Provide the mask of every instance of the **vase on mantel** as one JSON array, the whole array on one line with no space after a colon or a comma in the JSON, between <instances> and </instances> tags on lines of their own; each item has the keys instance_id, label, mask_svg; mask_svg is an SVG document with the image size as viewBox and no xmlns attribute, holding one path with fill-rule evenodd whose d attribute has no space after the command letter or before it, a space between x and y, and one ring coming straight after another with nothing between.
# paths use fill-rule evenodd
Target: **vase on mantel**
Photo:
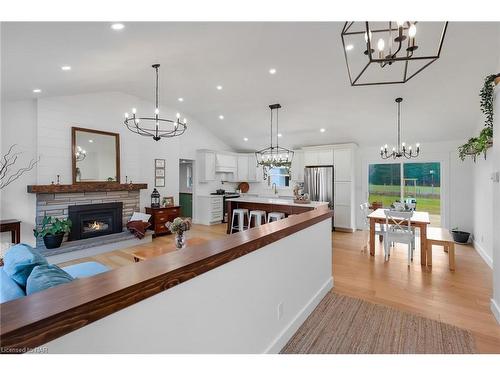
<instances>
[{"instance_id":1,"label":"vase on mantel","mask_svg":"<svg viewBox=\"0 0 500 375\"><path fill-rule=\"evenodd\" d=\"M185 247L186 245L186 239L185 232L183 231L181 232L177 232L175 235L175 245L177 249L181 249Z\"/></svg>"}]
</instances>

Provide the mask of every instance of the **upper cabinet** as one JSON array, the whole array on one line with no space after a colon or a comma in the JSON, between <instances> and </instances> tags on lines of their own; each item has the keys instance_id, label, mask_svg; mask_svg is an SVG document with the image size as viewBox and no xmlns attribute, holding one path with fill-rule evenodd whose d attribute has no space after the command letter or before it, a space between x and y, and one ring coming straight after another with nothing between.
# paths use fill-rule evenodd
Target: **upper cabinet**
<instances>
[{"instance_id":1,"label":"upper cabinet","mask_svg":"<svg viewBox=\"0 0 500 375\"><path fill-rule=\"evenodd\" d=\"M235 178L239 181L247 181L249 178L249 157L245 154L241 154L237 156L237 178Z\"/></svg>"},{"instance_id":2,"label":"upper cabinet","mask_svg":"<svg viewBox=\"0 0 500 375\"><path fill-rule=\"evenodd\" d=\"M213 151L204 150L200 150L198 153L198 162L199 168L197 169L199 172L199 181L202 182L215 181L216 165L216 153Z\"/></svg>"},{"instance_id":3,"label":"upper cabinet","mask_svg":"<svg viewBox=\"0 0 500 375\"><path fill-rule=\"evenodd\" d=\"M301 183L304 179L304 155L303 151L299 150L295 151L294 152L294 156L292 161L291 172L291 180L294 181L301 181Z\"/></svg>"},{"instance_id":4,"label":"upper cabinet","mask_svg":"<svg viewBox=\"0 0 500 375\"><path fill-rule=\"evenodd\" d=\"M216 157L215 170L216 172L229 173L236 173L237 169L237 157L235 154L225 153L216 153Z\"/></svg>"},{"instance_id":5,"label":"upper cabinet","mask_svg":"<svg viewBox=\"0 0 500 375\"><path fill-rule=\"evenodd\" d=\"M335 181L352 181L354 172L353 157L353 152L352 148L340 148L338 149L334 149L334 175Z\"/></svg>"},{"instance_id":6,"label":"upper cabinet","mask_svg":"<svg viewBox=\"0 0 500 375\"><path fill-rule=\"evenodd\" d=\"M313 149L304 149L303 159L304 161L304 166L317 166L334 165L334 156L332 148L315 148Z\"/></svg>"}]
</instances>

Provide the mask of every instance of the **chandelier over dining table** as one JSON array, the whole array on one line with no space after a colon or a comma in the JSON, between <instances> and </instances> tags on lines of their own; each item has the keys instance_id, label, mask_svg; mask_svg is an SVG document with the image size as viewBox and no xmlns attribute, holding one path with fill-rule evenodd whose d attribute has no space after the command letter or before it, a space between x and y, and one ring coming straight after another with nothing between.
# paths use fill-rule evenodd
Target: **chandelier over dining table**
<instances>
[{"instance_id":1,"label":"chandelier over dining table","mask_svg":"<svg viewBox=\"0 0 500 375\"><path fill-rule=\"evenodd\" d=\"M181 122L179 113L177 113L176 118L173 120L160 117L159 98L159 70L160 64L155 64L151 66L155 71L155 99L154 114L147 116L138 116L136 108L132 108L132 114L126 113L124 123L129 130L139 135L151 137L156 141L158 141L162 138L170 138L181 135L187 130L187 120L184 118Z\"/></svg>"},{"instance_id":2,"label":"chandelier over dining table","mask_svg":"<svg viewBox=\"0 0 500 375\"><path fill-rule=\"evenodd\" d=\"M288 174L290 173L291 165L293 159L294 153L292 150L279 146L279 110L282 106L278 103L269 105L271 111L270 122L270 146L255 152L257 164L263 167L263 178L266 180L270 169L277 168L285 168ZM273 143L273 113L276 112L276 144Z\"/></svg>"},{"instance_id":3,"label":"chandelier over dining table","mask_svg":"<svg viewBox=\"0 0 500 375\"><path fill-rule=\"evenodd\" d=\"M390 152L387 144L381 147L380 151L380 155L382 159L387 159L391 158L395 159L403 157L409 159L418 157L420 152L420 145L418 142L413 149L412 145L408 145L404 142L402 142L401 132L401 103L403 100L400 96L394 100L397 104L397 143Z\"/></svg>"},{"instance_id":4,"label":"chandelier over dining table","mask_svg":"<svg viewBox=\"0 0 500 375\"><path fill-rule=\"evenodd\" d=\"M385 22L361 22L349 21L344 24L341 34L342 43L350 82L352 86L405 83L438 59L441 53L448 22L389 21ZM378 65L379 71L375 70Z\"/></svg>"}]
</instances>

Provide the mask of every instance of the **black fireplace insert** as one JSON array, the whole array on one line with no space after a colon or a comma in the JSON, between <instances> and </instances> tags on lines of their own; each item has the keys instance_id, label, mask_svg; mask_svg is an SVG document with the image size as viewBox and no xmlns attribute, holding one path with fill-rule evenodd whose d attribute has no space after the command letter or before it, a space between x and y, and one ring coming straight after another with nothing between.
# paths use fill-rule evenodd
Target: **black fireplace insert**
<instances>
[{"instance_id":1,"label":"black fireplace insert","mask_svg":"<svg viewBox=\"0 0 500 375\"><path fill-rule=\"evenodd\" d=\"M123 202L113 202L111 203L106 203L82 205L69 206L68 211L69 218L72 222L72 227L68 238L70 241L83 239L122 232L122 220Z\"/></svg>"}]
</instances>

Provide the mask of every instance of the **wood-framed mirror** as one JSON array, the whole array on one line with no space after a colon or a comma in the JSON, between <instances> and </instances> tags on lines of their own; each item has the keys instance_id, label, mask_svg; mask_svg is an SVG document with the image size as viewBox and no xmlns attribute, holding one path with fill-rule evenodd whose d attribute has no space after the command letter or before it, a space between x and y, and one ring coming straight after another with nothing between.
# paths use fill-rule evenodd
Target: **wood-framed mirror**
<instances>
[{"instance_id":1,"label":"wood-framed mirror","mask_svg":"<svg viewBox=\"0 0 500 375\"><path fill-rule=\"evenodd\" d=\"M120 151L119 134L115 133L77 127L72 127L72 172L73 184L78 183L101 182L120 183Z\"/></svg>"}]
</instances>

